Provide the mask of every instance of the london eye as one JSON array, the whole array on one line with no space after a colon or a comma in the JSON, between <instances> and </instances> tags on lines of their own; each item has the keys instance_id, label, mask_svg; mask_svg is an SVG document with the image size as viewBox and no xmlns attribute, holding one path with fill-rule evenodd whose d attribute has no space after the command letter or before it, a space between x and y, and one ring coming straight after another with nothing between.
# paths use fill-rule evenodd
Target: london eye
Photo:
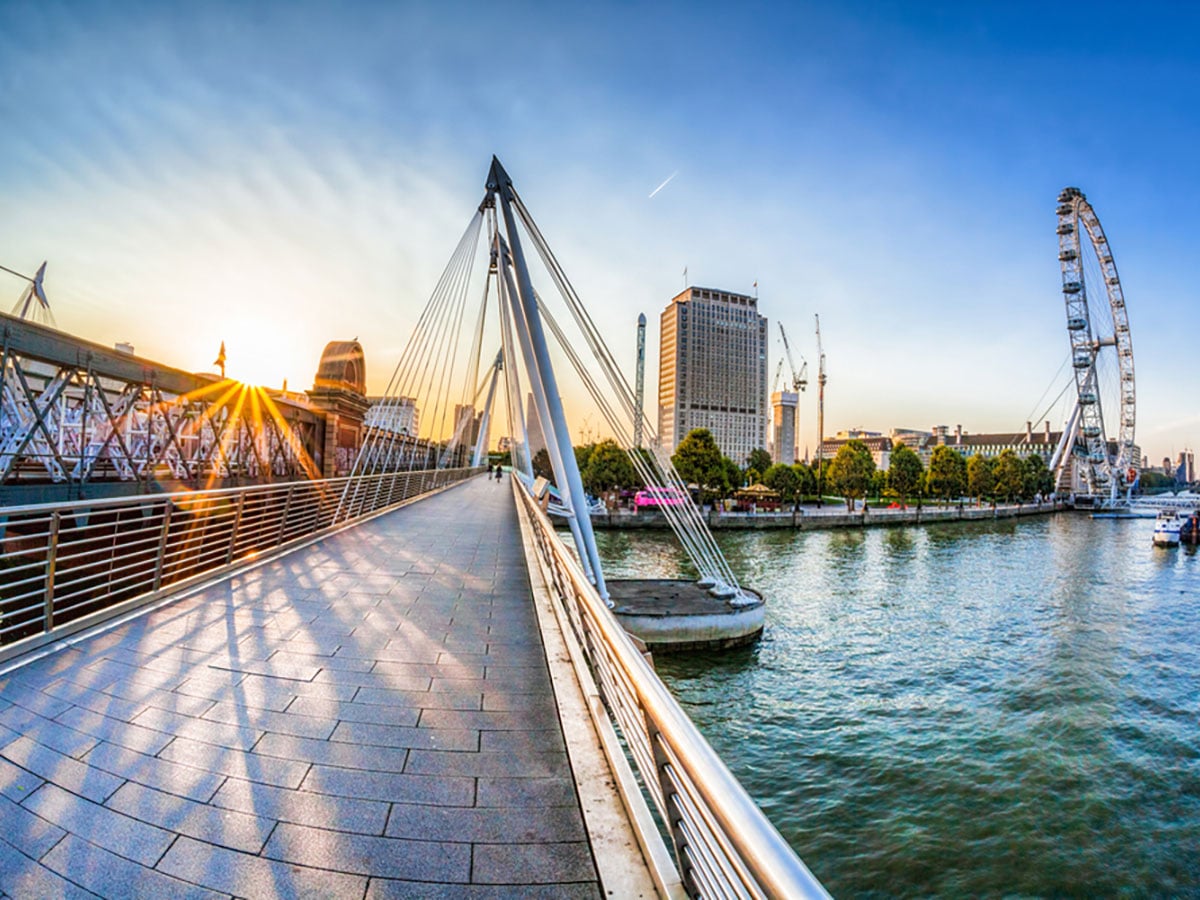
<instances>
[{"instance_id":1,"label":"london eye","mask_svg":"<svg viewBox=\"0 0 1200 900\"><path fill-rule=\"evenodd\" d=\"M1127 491L1136 480L1139 466L1134 441L1136 418L1136 397L1132 343L1125 300L1110 245L1091 205L1079 188L1067 187L1058 196L1057 229L1067 330L1077 401L1064 433L1065 448L1076 448L1074 456L1086 493L1103 504L1118 503L1123 490Z\"/></svg>"}]
</instances>

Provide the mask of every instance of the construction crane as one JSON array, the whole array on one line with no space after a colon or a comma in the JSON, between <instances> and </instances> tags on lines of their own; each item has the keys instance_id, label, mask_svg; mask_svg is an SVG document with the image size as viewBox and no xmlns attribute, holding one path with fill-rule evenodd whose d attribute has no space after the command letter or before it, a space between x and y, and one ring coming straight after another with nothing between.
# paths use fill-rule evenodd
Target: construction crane
<instances>
[{"instance_id":1,"label":"construction crane","mask_svg":"<svg viewBox=\"0 0 1200 900\"><path fill-rule=\"evenodd\" d=\"M792 379L792 389L797 392L805 391L807 383L807 361L802 358L801 368L797 371L785 329L780 321L779 326L786 356ZM775 379L778 381L778 371Z\"/></svg>"},{"instance_id":2,"label":"construction crane","mask_svg":"<svg viewBox=\"0 0 1200 900\"><path fill-rule=\"evenodd\" d=\"M818 442L817 455L818 505L822 505L823 499L823 409L824 389L827 381L826 368L826 360L821 341L819 314L815 315L818 362Z\"/></svg>"}]
</instances>

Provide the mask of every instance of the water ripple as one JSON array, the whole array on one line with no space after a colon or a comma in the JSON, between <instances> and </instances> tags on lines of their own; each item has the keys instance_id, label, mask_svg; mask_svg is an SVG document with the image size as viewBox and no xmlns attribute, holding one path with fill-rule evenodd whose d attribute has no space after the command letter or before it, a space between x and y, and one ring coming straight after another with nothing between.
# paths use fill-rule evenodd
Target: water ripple
<instances>
[{"instance_id":1,"label":"water ripple","mask_svg":"<svg viewBox=\"0 0 1200 900\"><path fill-rule=\"evenodd\" d=\"M719 539L735 569L769 598L767 632L759 646L734 652L657 659L660 673L732 769L816 874L838 896L1200 896L1200 561L1195 554L1151 549L1148 523L1060 516L1044 520L866 531L722 533ZM641 532L600 534L609 577L686 574L687 566L668 536Z\"/></svg>"}]
</instances>

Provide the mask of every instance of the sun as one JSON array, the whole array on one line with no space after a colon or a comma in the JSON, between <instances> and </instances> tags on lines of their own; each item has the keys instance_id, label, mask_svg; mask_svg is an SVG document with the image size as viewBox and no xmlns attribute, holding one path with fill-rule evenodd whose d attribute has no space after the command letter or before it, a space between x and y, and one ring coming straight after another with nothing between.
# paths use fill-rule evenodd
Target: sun
<instances>
[{"instance_id":1,"label":"sun","mask_svg":"<svg viewBox=\"0 0 1200 900\"><path fill-rule=\"evenodd\" d=\"M278 390L286 386L289 391L301 391L311 386L320 358L309 358L308 348L303 343L281 338L282 330L269 327L255 327L239 322L237 330L223 329L226 333L208 352L210 362L202 371L220 372L223 361L225 377L250 385L255 385ZM220 359L223 346L225 359Z\"/></svg>"}]
</instances>

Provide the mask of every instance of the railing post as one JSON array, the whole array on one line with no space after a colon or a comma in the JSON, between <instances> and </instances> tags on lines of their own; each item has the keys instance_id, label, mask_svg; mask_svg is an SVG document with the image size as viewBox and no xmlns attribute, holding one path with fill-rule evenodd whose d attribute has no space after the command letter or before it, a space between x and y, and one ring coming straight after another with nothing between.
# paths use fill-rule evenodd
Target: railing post
<instances>
[{"instance_id":1,"label":"railing post","mask_svg":"<svg viewBox=\"0 0 1200 900\"><path fill-rule=\"evenodd\" d=\"M172 500L167 500L164 507L162 528L161 528L153 584L153 590L157 591L161 588L163 574L165 566L165 555L174 504Z\"/></svg>"},{"instance_id":2,"label":"railing post","mask_svg":"<svg viewBox=\"0 0 1200 900\"><path fill-rule=\"evenodd\" d=\"M245 499L245 493L244 491L239 494L233 523L229 539L229 543L225 563L227 565L231 564L233 558L238 530L243 510Z\"/></svg>"},{"instance_id":3,"label":"railing post","mask_svg":"<svg viewBox=\"0 0 1200 900\"><path fill-rule=\"evenodd\" d=\"M293 497L297 483L291 482L289 486L281 519L279 531L275 542L275 546L280 546L283 542L287 521L293 501Z\"/></svg>"},{"instance_id":4,"label":"railing post","mask_svg":"<svg viewBox=\"0 0 1200 900\"><path fill-rule=\"evenodd\" d=\"M55 584L56 564L61 517L60 512L54 511L51 516L49 527L46 573L46 583L44 605L44 632L50 632L54 626L54 616L53 603Z\"/></svg>"}]
</instances>

